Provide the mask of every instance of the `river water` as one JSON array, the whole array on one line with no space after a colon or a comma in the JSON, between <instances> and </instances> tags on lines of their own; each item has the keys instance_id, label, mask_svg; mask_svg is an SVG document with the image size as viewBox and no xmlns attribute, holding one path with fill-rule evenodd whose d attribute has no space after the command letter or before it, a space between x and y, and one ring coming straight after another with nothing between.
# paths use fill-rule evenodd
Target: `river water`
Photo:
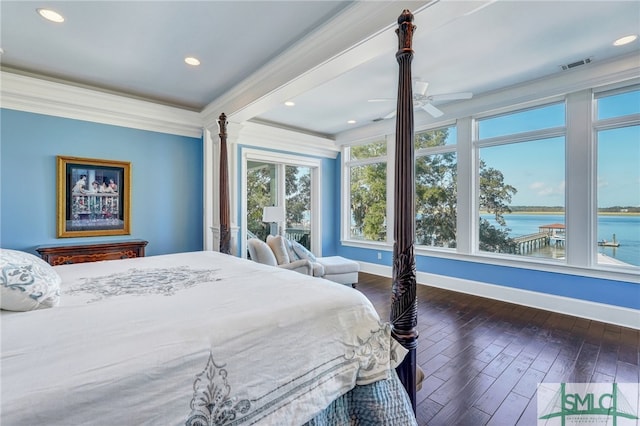
<instances>
[{"instance_id":1,"label":"river water","mask_svg":"<svg viewBox=\"0 0 640 426\"><path fill-rule=\"evenodd\" d=\"M608 247L598 246L598 252L625 263L640 266L640 215L598 215L597 241L613 241L613 234L620 247ZM536 233L540 226L557 223L564 224L564 215L552 214L508 214L504 215L508 227L512 230L508 234L513 237ZM564 247L548 246L526 254L530 256L560 258L565 256ZM497 225L492 219L491 215L482 215L482 217L488 219L492 224Z\"/></svg>"}]
</instances>

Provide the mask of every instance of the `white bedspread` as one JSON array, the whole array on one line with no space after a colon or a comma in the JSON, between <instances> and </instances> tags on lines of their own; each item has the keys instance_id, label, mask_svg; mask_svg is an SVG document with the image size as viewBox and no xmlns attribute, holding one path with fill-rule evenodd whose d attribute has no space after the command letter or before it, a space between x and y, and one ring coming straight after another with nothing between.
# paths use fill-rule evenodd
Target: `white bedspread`
<instances>
[{"instance_id":1,"label":"white bedspread","mask_svg":"<svg viewBox=\"0 0 640 426\"><path fill-rule=\"evenodd\" d=\"M241 424L296 425L308 421L333 400L357 384L371 383L386 377L387 371L404 357L404 349L391 341L389 326L381 322L370 302L358 291L340 284L212 252L198 252L61 266L55 268L63 280L60 307L28 312L2 312L1 412L0 423L4 426L33 424L64 425L116 425Z\"/></svg>"}]
</instances>

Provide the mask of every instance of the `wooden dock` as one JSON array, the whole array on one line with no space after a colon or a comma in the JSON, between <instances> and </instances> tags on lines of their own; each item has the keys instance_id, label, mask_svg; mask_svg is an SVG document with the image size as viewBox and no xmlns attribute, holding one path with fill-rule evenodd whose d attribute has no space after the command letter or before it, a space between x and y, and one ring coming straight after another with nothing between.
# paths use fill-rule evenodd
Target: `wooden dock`
<instances>
[{"instance_id":1,"label":"wooden dock","mask_svg":"<svg viewBox=\"0 0 640 426\"><path fill-rule=\"evenodd\" d=\"M518 254L524 254L548 245L550 244L550 237L549 233L545 232L537 232L539 233L529 234L514 238L514 240L517 244Z\"/></svg>"},{"instance_id":2,"label":"wooden dock","mask_svg":"<svg viewBox=\"0 0 640 426\"><path fill-rule=\"evenodd\" d=\"M539 232L525 235L513 238L517 245L517 254L525 254L549 245L561 246L565 246L565 228L564 224L550 224L548 225L543 225L539 227Z\"/></svg>"}]
</instances>

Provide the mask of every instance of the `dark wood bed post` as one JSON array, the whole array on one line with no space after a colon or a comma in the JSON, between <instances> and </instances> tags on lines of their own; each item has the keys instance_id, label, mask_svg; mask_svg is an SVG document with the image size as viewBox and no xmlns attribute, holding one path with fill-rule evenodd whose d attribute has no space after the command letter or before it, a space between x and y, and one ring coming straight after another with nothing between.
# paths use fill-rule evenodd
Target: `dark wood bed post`
<instances>
[{"instance_id":1,"label":"dark wood bed post","mask_svg":"<svg viewBox=\"0 0 640 426\"><path fill-rule=\"evenodd\" d=\"M219 184L220 206L220 243L219 250L221 253L230 254L230 237L229 188L229 183L227 157L227 146L226 142L227 134L226 127L227 125L226 116L223 112L219 117L218 121L220 133L219 132L220 142L220 167Z\"/></svg>"},{"instance_id":2,"label":"dark wood bed post","mask_svg":"<svg viewBox=\"0 0 640 426\"><path fill-rule=\"evenodd\" d=\"M417 321L416 279L414 251L414 124L412 90L411 62L413 57L412 38L415 27L412 23L414 17L410 11L405 9L398 19L398 27L396 31L399 41L399 49L396 54L399 67L399 79L397 109L396 134L394 205L395 222L394 227L393 276L391 315L392 334L409 352L396 370L410 398L415 413L416 407L416 350L418 333L416 329Z\"/></svg>"}]
</instances>

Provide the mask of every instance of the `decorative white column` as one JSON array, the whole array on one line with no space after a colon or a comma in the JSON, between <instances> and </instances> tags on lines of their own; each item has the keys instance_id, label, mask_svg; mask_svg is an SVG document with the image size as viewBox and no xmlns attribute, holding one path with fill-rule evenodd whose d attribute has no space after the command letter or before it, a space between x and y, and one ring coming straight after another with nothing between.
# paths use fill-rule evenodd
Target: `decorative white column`
<instances>
[{"instance_id":1,"label":"decorative white column","mask_svg":"<svg viewBox=\"0 0 640 426\"><path fill-rule=\"evenodd\" d=\"M204 155L204 182L203 186L204 194L204 249L218 251L220 240L220 222L219 218L220 204L219 184L220 180L220 140L218 135L220 131L216 117L212 117L205 122ZM242 125L232 122L227 122L227 145L229 188L229 209L231 225L230 229L231 239L231 254L238 255L238 250L238 209L237 205L239 197L238 192L239 187L237 143Z\"/></svg>"}]
</instances>

